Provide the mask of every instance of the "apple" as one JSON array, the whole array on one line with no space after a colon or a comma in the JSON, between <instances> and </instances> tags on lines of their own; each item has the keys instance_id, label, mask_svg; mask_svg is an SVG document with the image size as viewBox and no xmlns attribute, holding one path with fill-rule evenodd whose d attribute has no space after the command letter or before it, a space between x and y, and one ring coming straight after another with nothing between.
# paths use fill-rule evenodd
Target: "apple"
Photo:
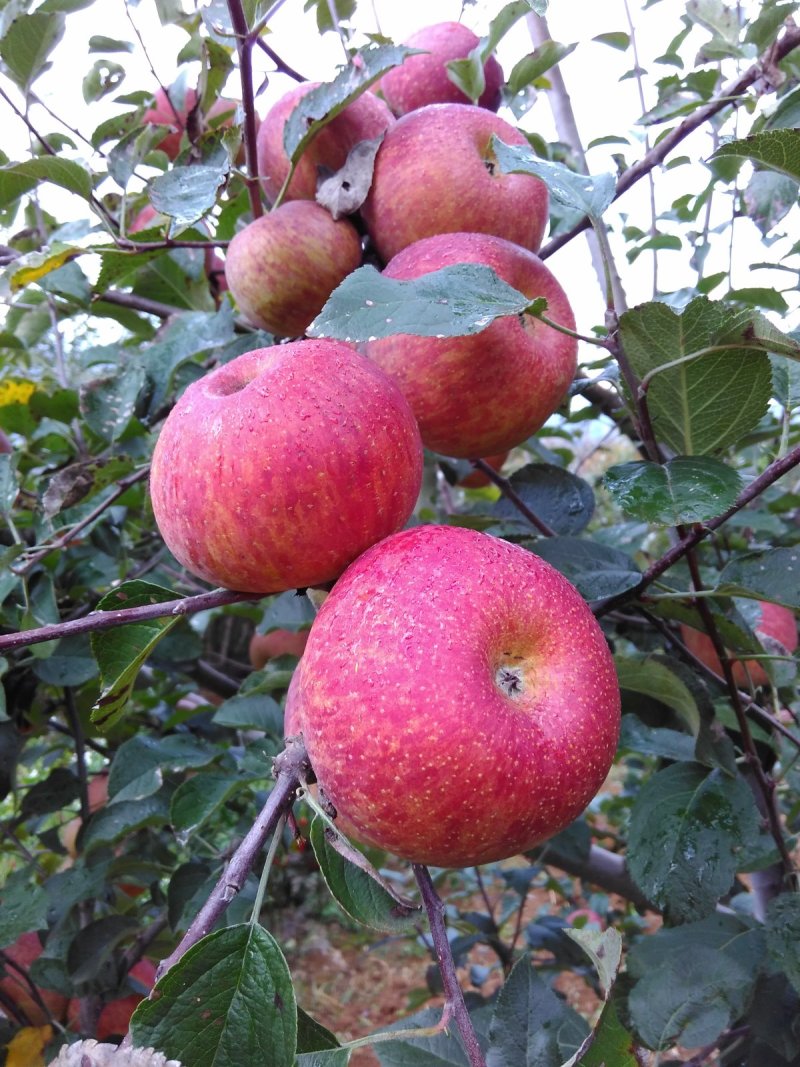
<instances>
[{"instance_id":1,"label":"apple","mask_svg":"<svg viewBox=\"0 0 800 1067\"><path fill-rule=\"evenodd\" d=\"M759 601L760 617L754 628L755 634L768 654L784 655L791 654L798 646L798 637L795 617L791 609L772 603ZM682 640L689 650L709 668L722 677L724 671L709 635L682 623L680 629ZM771 685L767 672L758 660L734 661L732 665L733 679L739 687L748 688L751 684L756 687Z\"/></svg>"},{"instance_id":2,"label":"apple","mask_svg":"<svg viewBox=\"0 0 800 1067\"><path fill-rule=\"evenodd\" d=\"M248 224L234 236L227 250L225 270L228 286L244 316L253 324L280 336L300 336L320 311L332 292L361 263L361 241L355 227L345 219L335 221L327 210L313 201L297 200L284 203L278 208Z\"/></svg>"},{"instance_id":3,"label":"apple","mask_svg":"<svg viewBox=\"0 0 800 1067\"><path fill-rule=\"evenodd\" d=\"M574 587L550 565L519 546L463 527L419 526L386 538L359 557L338 581L317 615L296 674L303 737L317 780L334 807L356 828L359 839L417 863L454 868L496 861L526 850L572 823L601 786L613 761L620 727L620 698L614 663L599 625Z\"/></svg>"},{"instance_id":4,"label":"apple","mask_svg":"<svg viewBox=\"0 0 800 1067\"><path fill-rule=\"evenodd\" d=\"M5 974L0 981L0 992L24 1013L31 1026L45 1026L50 1020L50 1016L58 1022L63 1019L67 1010L68 998L58 992L42 989L38 989L47 1011L46 1012L32 996L28 984L13 966L4 965ZM26 972L42 953L43 947L36 932L26 932L19 936L14 944L3 949L6 956Z\"/></svg>"},{"instance_id":5,"label":"apple","mask_svg":"<svg viewBox=\"0 0 800 1067\"><path fill-rule=\"evenodd\" d=\"M262 670L268 661L279 656L286 655L301 657L305 648L308 637L308 630L297 632L284 629L276 629L264 634L255 633L251 639L249 646L249 657L252 667L257 670Z\"/></svg>"},{"instance_id":6,"label":"apple","mask_svg":"<svg viewBox=\"0 0 800 1067\"><path fill-rule=\"evenodd\" d=\"M342 167L350 150L359 142L376 138L394 123L394 117L384 101L367 92L356 98L325 127L314 138L303 153L285 195L286 200L302 199L314 200L316 193L319 166L335 172ZM284 127L290 115L304 95L321 83L307 82L295 87L276 102L262 121L258 132L257 147L258 168L266 192L271 201L276 198L289 171L289 162L284 147Z\"/></svg>"},{"instance_id":7,"label":"apple","mask_svg":"<svg viewBox=\"0 0 800 1067\"><path fill-rule=\"evenodd\" d=\"M192 573L219 586L265 594L331 582L369 545L402 527L413 510L422 483L422 449L416 421L402 394L382 371L348 345L332 341L306 340L247 352L191 384L166 419L155 449L151 469L151 495L156 521L171 553Z\"/></svg>"},{"instance_id":8,"label":"apple","mask_svg":"<svg viewBox=\"0 0 800 1067\"><path fill-rule=\"evenodd\" d=\"M376 157L372 186L361 211L373 243L385 262L418 239L444 233L464 231L492 234L534 251L539 249L548 219L548 192L545 184L536 177L522 174L504 174L496 167L491 147L492 136L496 134L505 144L527 145L524 134L484 108L460 104L434 104L405 115L388 130Z\"/></svg>"},{"instance_id":9,"label":"apple","mask_svg":"<svg viewBox=\"0 0 800 1067\"><path fill-rule=\"evenodd\" d=\"M166 221L166 218L159 213L152 204L146 204L134 217L133 221L128 225L128 231L131 235Z\"/></svg>"},{"instance_id":10,"label":"apple","mask_svg":"<svg viewBox=\"0 0 800 1067\"><path fill-rule=\"evenodd\" d=\"M160 87L155 94L153 106L146 111L142 118L143 124L162 125L172 126L172 130L155 146L174 161L180 153L183 135L186 130L189 113L194 111L198 103L198 95L195 89L189 89L182 93L174 86L167 91ZM232 125L237 105L236 101L221 98L214 102L205 116L206 121L214 126L221 125L228 126Z\"/></svg>"},{"instance_id":11,"label":"apple","mask_svg":"<svg viewBox=\"0 0 800 1067\"><path fill-rule=\"evenodd\" d=\"M491 480L482 470L476 469L464 477L457 483L460 487L472 489L483 488L491 484ZM509 449L498 454L485 457L484 460L493 470L499 472L502 468L509 455Z\"/></svg>"},{"instance_id":12,"label":"apple","mask_svg":"<svg viewBox=\"0 0 800 1067\"><path fill-rule=\"evenodd\" d=\"M103 1007L98 1018L96 1029L97 1040L103 1041L113 1036L124 1036L128 1031L132 1014L141 1001L146 997L141 993L134 993L109 1002ZM149 959L142 959L131 968L129 975L149 993L155 983L156 967Z\"/></svg>"},{"instance_id":13,"label":"apple","mask_svg":"<svg viewBox=\"0 0 800 1067\"><path fill-rule=\"evenodd\" d=\"M435 338L395 335L365 344L365 351L397 384L409 402L418 421L423 442L429 449L454 457L472 458L496 454L520 444L541 426L562 401L576 371L577 341L528 315L503 316L477 335L448 338ZM550 271L532 252L499 238L476 233L451 233L420 240L402 250L383 271L390 278L411 279L457 263L481 263L492 267L501 278L532 299L542 296L548 299L547 316L572 330L575 322L567 297Z\"/></svg>"},{"instance_id":14,"label":"apple","mask_svg":"<svg viewBox=\"0 0 800 1067\"><path fill-rule=\"evenodd\" d=\"M413 33L403 44L426 53L408 57L401 65L394 68L382 77L376 86L395 115L400 116L429 104L442 103L470 103L469 98L449 79L446 65L449 61L466 58L480 43L479 38L467 27L460 23L450 21L427 26ZM496 112L501 102L501 90L504 79L502 68L493 55L484 64L485 89L477 103L482 107Z\"/></svg>"}]
</instances>

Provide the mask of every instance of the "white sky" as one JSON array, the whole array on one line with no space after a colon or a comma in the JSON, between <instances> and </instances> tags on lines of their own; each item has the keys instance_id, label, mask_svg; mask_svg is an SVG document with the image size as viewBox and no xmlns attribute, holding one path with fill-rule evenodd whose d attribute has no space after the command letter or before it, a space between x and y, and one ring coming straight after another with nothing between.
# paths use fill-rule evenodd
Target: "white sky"
<instances>
[{"instance_id":1,"label":"white sky","mask_svg":"<svg viewBox=\"0 0 800 1067\"><path fill-rule=\"evenodd\" d=\"M631 163L643 153L643 128L633 125L641 111L636 80L619 80L632 65L632 56L592 41L597 34L629 29L624 0L551 0L548 20L553 39L579 45L561 65L584 143L611 133L631 138L631 146L598 147L589 153L590 171L614 170L611 151L623 151ZM114 109L113 95L87 109L81 95L81 75L90 64L86 57L86 40L95 33L136 42L122 0L105 0L68 17L68 35L55 52L53 68L34 87L56 113L87 134ZM303 0L288 0L272 20L270 43L283 58L306 75L320 81L332 77L343 57L336 35L318 36L313 14L303 14ZM461 4L455 0L361 0L354 22L361 31L381 31L399 41L424 24L460 18ZM631 0L642 67L648 72L645 88L648 108L655 103L654 79L673 73L675 68L652 63L679 30L685 5L677 0L661 0L646 11L639 11L638 0ZM582 333L602 320L602 295L589 259L585 238L578 238L547 261L570 295ZM790 274L749 270L750 262L779 259L789 241L765 249L751 221L740 218L734 226L732 286L774 285L786 289ZM153 0L144 0L131 10L161 81L167 85L175 75L174 57L187 40L184 32L159 25ZM652 298L652 257L646 252L631 266L625 262L622 241L611 235L630 306ZM662 211L681 193L701 191L707 179L705 167L682 167L656 174L656 201ZM649 231L651 215L648 181L644 178L609 211L609 223L618 231L621 211L632 224ZM662 291L693 285L697 276L689 267L689 250L659 252L659 281ZM130 71L119 92L158 87L137 44L134 55L111 56ZM533 47L523 19L500 45L498 56L506 72ZM520 124L552 141L556 136L546 94L542 94ZM491 17L504 5L500 0L483 0L465 9L462 20L479 34L485 33ZM28 136L12 115L5 122L5 150L23 159ZM699 132L685 141L676 154L700 160L709 156L712 146L706 132ZM80 202L45 187L43 204L77 216L86 209ZM730 234L719 239L703 270L708 275L728 268ZM261 114L293 84L286 76L275 75L257 102ZM731 218L731 197L716 194L714 223ZM683 50L689 64L708 34L696 28ZM272 65L264 53L254 50L257 84ZM55 128L51 119L35 107L31 114L45 131ZM237 96L237 72L229 83L227 95ZM778 230L791 232L791 222L785 220ZM722 296L724 284L712 296Z\"/></svg>"}]
</instances>

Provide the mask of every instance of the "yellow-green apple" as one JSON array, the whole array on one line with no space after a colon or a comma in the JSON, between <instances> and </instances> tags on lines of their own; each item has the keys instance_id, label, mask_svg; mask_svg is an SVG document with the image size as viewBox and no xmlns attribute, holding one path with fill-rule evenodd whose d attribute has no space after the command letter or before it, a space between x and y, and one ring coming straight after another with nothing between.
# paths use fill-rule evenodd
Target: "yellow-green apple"
<instances>
[{"instance_id":1,"label":"yellow-green apple","mask_svg":"<svg viewBox=\"0 0 800 1067\"><path fill-rule=\"evenodd\" d=\"M380 256L387 261L412 242L437 234L464 231L493 234L535 251L539 249L548 219L548 190L537 177L521 174L504 174L498 169L490 143L494 134L507 144L527 145L525 135L485 108L459 104L433 104L405 115L389 129L377 153L371 190L361 210L371 237Z\"/></svg>"},{"instance_id":2,"label":"yellow-green apple","mask_svg":"<svg viewBox=\"0 0 800 1067\"><path fill-rule=\"evenodd\" d=\"M351 149L360 142L378 137L394 122L394 117L385 102L368 91L354 100L317 134L303 153L285 195L285 199L315 199L319 166L335 171L343 166ZM296 86L276 102L261 122L258 133L257 146L258 167L266 193L271 200L275 199L289 172L289 161L284 148L284 128L289 117L303 96L320 84L309 82Z\"/></svg>"},{"instance_id":3,"label":"yellow-green apple","mask_svg":"<svg viewBox=\"0 0 800 1067\"><path fill-rule=\"evenodd\" d=\"M170 160L175 160L181 150L182 138L186 130L189 115L197 108L198 98L196 89L189 89L182 93L175 85L166 92L162 87L155 93L153 105L143 115L142 120L144 124L171 126L171 130L156 147L165 153ZM236 101L220 98L213 103L204 117L206 122L215 127L219 125L228 126L232 125L237 105Z\"/></svg>"},{"instance_id":4,"label":"yellow-green apple","mask_svg":"<svg viewBox=\"0 0 800 1067\"><path fill-rule=\"evenodd\" d=\"M23 1012L31 1026L44 1026L52 1019L60 1021L64 1018L68 1005L68 998L54 991L41 989L39 991L44 1007L32 996L29 985L13 964L17 965L23 972L28 973L31 966L42 953L43 947L36 932L25 932L11 945L2 950L12 963L4 965L5 974L0 981L0 993Z\"/></svg>"},{"instance_id":5,"label":"yellow-green apple","mask_svg":"<svg viewBox=\"0 0 800 1067\"><path fill-rule=\"evenodd\" d=\"M355 228L347 219L334 220L329 211L313 201L297 200L284 203L278 208L246 225L231 241L226 254L225 274L229 288L244 316L253 324L280 336L300 336L320 311L332 292L361 263L361 241Z\"/></svg>"},{"instance_id":6,"label":"yellow-green apple","mask_svg":"<svg viewBox=\"0 0 800 1067\"><path fill-rule=\"evenodd\" d=\"M525 549L482 533L458 527L419 526L382 540L357 559L335 585L316 617L297 674L302 735L321 790L356 829L358 838L413 862L452 868L496 861L530 848L574 821L602 784L613 761L620 725L620 695L613 661L600 627L574 587L552 567Z\"/></svg>"},{"instance_id":7,"label":"yellow-green apple","mask_svg":"<svg viewBox=\"0 0 800 1067\"><path fill-rule=\"evenodd\" d=\"M237 590L268 593L332 582L365 548L403 526L413 510L422 482L422 450L417 424L404 396L381 370L346 343L306 340L248 352L221 366L189 386L167 418L154 450L150 485L155 518L168 548L190 572L212 583Z\"/></svg>"},{"instance_id":8,"label":"yellow-green apple","mask_svg":"<svg viewBox=\"0 0 800 1067\"><path fill-rule=\"evenodd\" d=\"M479 44L479 38L467 27L460 23L450 21L427 26L413 33L404 43L409 47L420 50L423 54L413 55L383 76L375 87L382 95L395 115L400 116L429 104L442 103L471 103L469 99L449 77L446 65L450 61L466 58ZM501 90L504 79L502 68L493 55L484 62L485 88L478 101L479 106L496 111L501 103Z\"/></svg>"},{"instance_id":9,"label":"yellow-green apple","mask_svg":"<svg viewBox=\"0 0 800 1067\"><path fill-rule=\"evenodd\" d=\"M760 616L753 630L766 653L776 655L790 655L798 646L797 626L793 612L788 608L768 602L758 602ZM682 623L680 628L682 639L689 650L708 667L719 675L723 675L722 664L708 635ZM750 685L763 686L770 684L769 676L758 660L734 661L732 665L733 678L738 686L746 687Z\"/></svg>"},{"instance_id":10,"label":"yellow-green apple","mask_svg":"<svg viewBox=\"0 0 800 1067\"><path fill-rule=\"evenodd\" d=\"M269 660L283 655L302 656L308 637L308 631L292 631L279 628L264 634L255 633L251 639L248 652L250 663L254 669L261 670Z\"/></svg>"},{"instance_id":11,"label":"yellow-green apple","mask_svg":"<svg viewBox=\"0 0 800 1067\"><path fill-rule=\"evenodd\" d=\"M491 480L482 470L476 469L459 480L457 484L461 487L473 489L486 487L491 484ZM509 455L509 449L498 454L485 457L484 461L494 470L498 472L500 471Z\"/></svg>"},{"instance_id":12,"label":"yellow-green apple","mask_svg":"<svg viewBox=\"0 0 800 1067\"><path fill-rule=\"evenodd\" d=\"M419 423L423 443L432 450L455 457L474 458L498 453L518 445L543 425L563 399L576 370L577 341L528 314L502 316L483 331L467 337L437 338L396 335L367 343L365 350L394 380L406 396ZM452 233L420 240L402 250L384 269L387 277L408 280L460 262L489 265L509 284L530 298L546 297L548 317L563 326L574 330L574 318L567 297L555 277L535 254L506 240L484 234Z\"/></svg>"}]
</instances>

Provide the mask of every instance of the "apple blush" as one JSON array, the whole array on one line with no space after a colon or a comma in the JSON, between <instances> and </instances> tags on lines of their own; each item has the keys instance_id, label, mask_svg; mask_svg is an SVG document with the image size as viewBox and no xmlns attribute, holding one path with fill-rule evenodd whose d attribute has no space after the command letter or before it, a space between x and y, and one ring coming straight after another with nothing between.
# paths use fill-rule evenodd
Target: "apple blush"
<instances>
[{"instance_id":1,"label":"apple blush","mask_svg":"<svg viewBox=\"0 0 800 1067\"><path fill-rule=\"evenodd\" d=\"M613 762L620 726L620 698L614 663L599 625L575 588L556 570L529 551L488 535L459 527L421 526L388 537L357 558L336 584L319 611L297 671L289 726L300 728L319 786L361 840L413 862L444 867L459 867L495 861L520 853L560 831L577 817L600 788Z\"/></svg>"},{"instance_id":2,"label":"apple blush","mask_svg":"<svg viewBox=\"0 0 800 1067\"><path fill-rule=\"evenodd\" d=\"M248 352L223 365L189 386L166 419L153 453L150 487L155 520L170 551L191 573L217 586L263 594L331 582L369 546L404 526L416 503L422 478L422 448L415 418L400 391L379 368L343 342L305 340Z\"/></svg>"}]
</instances>

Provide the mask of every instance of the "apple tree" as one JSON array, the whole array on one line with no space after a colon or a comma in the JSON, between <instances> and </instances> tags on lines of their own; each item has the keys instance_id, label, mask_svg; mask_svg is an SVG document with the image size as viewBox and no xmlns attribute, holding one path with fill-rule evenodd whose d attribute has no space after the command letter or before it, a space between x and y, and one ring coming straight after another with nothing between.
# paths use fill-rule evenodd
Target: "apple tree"
<instances>
[{"instance_id":1,"label":"apple tree","mask_svg":"<svg viewBox=\"0 0 800 1067\"><path fill-rule=\"evenodd\" d=\"M797 202L800 179L800 37L794 0L623 3L590 38L545 0L400 12L351 0L161 0L112 6L97 0L6 0L0 6L1 167L0 534L0 1035L8 1067L60 1064L553 1067L673 1063L768 1067L800 1064L799 715L796 614L800 607L800 465ZM386 1026L354 1032L298 983L296 941L319 914L385 949L412 946L420 973ZM575 120L606 64L617 72L586 144ZM527 749L507 721L515 700L540 731ZM473 645L471 620L506 620L493 648ZM292 946L275 935L285 914L297 913ZM491 663L491 695L479 683L477 663Z\"/></svg>"}]
</instances>

